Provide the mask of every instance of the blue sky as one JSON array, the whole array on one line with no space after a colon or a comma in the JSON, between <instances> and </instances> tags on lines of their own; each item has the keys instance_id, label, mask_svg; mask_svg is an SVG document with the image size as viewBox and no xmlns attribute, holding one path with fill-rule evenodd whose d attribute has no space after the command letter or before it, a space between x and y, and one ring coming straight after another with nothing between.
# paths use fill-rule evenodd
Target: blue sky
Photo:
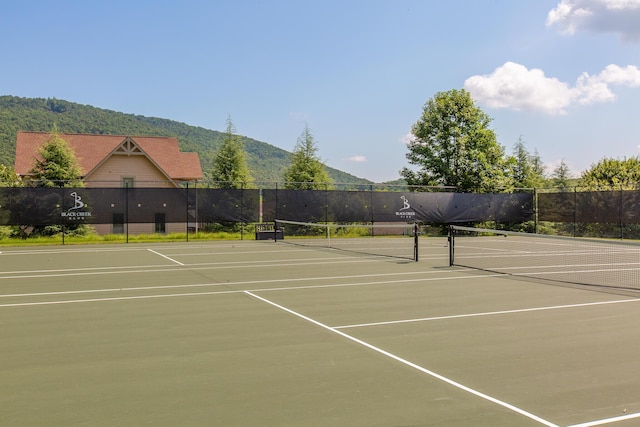
<instances>
[{"instance_id":1,"label":"blue sky","mask_svg":"<svg viewBox=\"0 0 640 427\"><path fill-rule=\"evenodd\" d=\"M122 112L170 119L221 131L229 114L238 133L291 151L307 123L317 141L320 156L327 165L379 182L399 178L399 170L407 165L405 143L426 102L438 92L465 88L490 118L500 144L509 152L521 136L530 151L537 150L550 173L563 158L575 175L605 157L616 158L638 156L640 148L640 0L326 0L320 1L282 0L174 1L150 0L70 1L21 0L4 3L0 15L0 95L61 99Z\"/></svg>"}]
</instances>

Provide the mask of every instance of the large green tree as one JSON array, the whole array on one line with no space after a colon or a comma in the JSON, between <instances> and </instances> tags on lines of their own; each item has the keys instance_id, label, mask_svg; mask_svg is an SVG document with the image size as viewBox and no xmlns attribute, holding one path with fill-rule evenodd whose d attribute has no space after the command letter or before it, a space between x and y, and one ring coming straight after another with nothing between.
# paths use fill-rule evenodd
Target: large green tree
<instances>
[{"instance_id":1,"label":"large green tree","mask_svg":"<svg viewBox=\"0 0 640 427\"><path fill-rule=\"evenodd\" d=\"M213 166L211 173L211 178L217 187L230 189L237 188L246 188L252 185L252 179L246 161L246 155L241 136L236 134L230 115L227 120L227 127L222 139L222 142L214 157Z\"/></svg>"},{"instance_id":2,"label":"large green tree","mask_svg":"<svg viewBox=\"0 0 640 427\"><path fill-rule=\"evenodd\" d=\"M413 139L409 142L406 156L410 163L419 169L413 170L405 167L400 173L409 185L436 185L455 186L459 191L472 192L484 192L512 186L513 182L510 176L513 159L505 157L503 147L497 143L496 135L489 127L491 118L476 106L469 93L463 89L438 93L425 104L421 117L412 127Z\"/></svg>"},{"instance_id":3,"label":"large green tree","mask_svg":"<svg viewBox=\"0 0 640 427\"><path fill-rule=\"evenodd\" d=\"M293 151L291 163L284 173L285 188L290 189L310 190L319 189L325 189L330 187L331 181L324 164L317 155L317 144L307 124L298 139L296 146Z\"/></svg>"},{"instance_id":4,"label":"large green tree","mask_svg":"<svg viewBox=\"0 0 640 427\"><path fill-rule=\"evenodd\" d=\"M612 188L619 189L634 189L640 187L640 160L637 156L632 158L618 159L604 158L587 170L582 173L579 184L590 189L608 189Z\"/></svg>"},{"instance_id":5,"label":"large green tree","mask_svg":"<svg viewBox=\"0 0 640 427\"><path fill-rule=\"evenodd\" d=\"M48 138L39 151L41 159L36 159L31 172L36 185L40 187L75 187L82 186L81 177L81 171L77 160L73 151L66 140L64 140L59 133L55 125L49 134Z\"/></svg>"}]
</instances>

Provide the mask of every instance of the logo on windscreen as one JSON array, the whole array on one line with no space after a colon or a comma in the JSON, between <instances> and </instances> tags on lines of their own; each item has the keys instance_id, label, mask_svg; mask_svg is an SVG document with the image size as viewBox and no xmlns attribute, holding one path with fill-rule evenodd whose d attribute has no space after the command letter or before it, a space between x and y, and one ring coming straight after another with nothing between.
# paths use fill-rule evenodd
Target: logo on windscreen
<instances>
[{"instance_id":1,"label":"logo on windscreen","mask_svg":"<svg viewBox=\"0 0 640 427\"><path fill-rule=\"evenodd\" d=\"M88 206L82 201L82 197L75 191L69 194L73 201L73 206L65 211L61 212L62 217L72 221L77 220L82 220L87 217L91 217L91 212L82 209Z\"/></svg>"},{"instance_id":2,"label":"logo on windscreen","mask_svg":"<svg viewBox=\"0 0 640 427\"><path fill-rule=\"evenodd\" d=\"M415 216L416 213L411 209L411 206L407 197L403 195L399 197L403 201L403 206L396 212L396 216L405 217L407 217L406 218Z\"/></svg>"}]
</instances>

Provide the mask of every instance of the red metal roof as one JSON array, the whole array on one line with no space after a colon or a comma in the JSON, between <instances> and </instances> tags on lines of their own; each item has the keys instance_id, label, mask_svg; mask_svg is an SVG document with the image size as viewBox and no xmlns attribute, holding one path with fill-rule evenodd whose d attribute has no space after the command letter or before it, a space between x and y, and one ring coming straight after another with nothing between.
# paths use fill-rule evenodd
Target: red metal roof
<instances>
[{"instance_id":1,"label":"red metal roof","mask_svg":"<svg viewBox=\"0 0 640 427\"><path fill-rule=\"evenodd\" d=\"M137 146L172 180L191 180L202 179L203 176L198 154L190 152L182 153L179 149L177 137L157 137L87 134L60 134L61 138L68 142L77 157L83 177L92 173L94 169L128 138L134 141ZM39 158L39 149L48 140L50 133L44 132L17 132L15 170L18 175L29 175L36 158Z\"/></svg>"}]
</instances>

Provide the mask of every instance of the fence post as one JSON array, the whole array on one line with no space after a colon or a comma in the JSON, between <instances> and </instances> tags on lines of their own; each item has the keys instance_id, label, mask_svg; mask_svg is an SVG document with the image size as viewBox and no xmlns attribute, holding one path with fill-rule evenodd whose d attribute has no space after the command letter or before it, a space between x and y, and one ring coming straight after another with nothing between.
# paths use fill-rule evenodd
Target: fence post
<instances>
[{"instance_id":1,"label":"fence post","mask_svg":"<svg viewBox=\"0 0 640 427\"><path fill-rule=\"evenodd\" d=\"M275 219L280 219L278 213L279 202L278 197L278 184L276 181L275 186L275 206L274 213Z\"/></svg>"},{"instance_id":2,"label":"fence post","mask_svg":"<svg viewBox=\"0 0 640 427\"><path fill-rule=\"evenodd\" d=\"M329 194L328 183L325 183L325 191L324 189L325 197L325 221L328 225L329 221Z\"/></svg>"},{"instance_id":3,"label":"fence post","mask_svg":"<svg viewBox=\"0 0 640 427\"><path fill-rule=\"evenodd\" d=\"M259 223L262 223L263 221L263 198L262 185L260 185L259 190Z\"/></svg>"},{"instance_id":4,"label":"fence post","mask_svg":"<svg viewBox=\"0 0 640 427\"><path fill-rule=\"evenodd\" d=\"M574 203L573 222L573 237L576 237L577 221L577 187L573 186L574 192Z\"/></svg>"},{"instance_id":5,"label":"fence post","mask_svg":"<svg viewBox=\"0 0 640 427\"><path fill-rule=\"evenodd\" d=\"M129 182L126 182L125 189L125 223L124 225L126 229L126 243L129 243Z\"/></svg>"},{"instance_id":6,"label":"fence post","mask_svg":"<svg viewBox=\"0 0 640 427\"><path fill-rule=\"evenodd\" d=\"M196 180L194 191L195 191L194 204L194 230L196 234L199 232L199 198L198 183Z\"/></svg>"},{"instance_id":7,"label":"fence post","mask_svg":"<svg viewBox=\"0 0 640 427\"><path fill-rule=\"evenodd\" d=\"M244 227L245 229L244 212L244 182L241 182L240 206L241 220L240 225L241 223L241 240L245 239L244 238Z\"/></svg>"},{"instance_id":8,"label":"fence post","mask_svg":"<svg viewBox=\"0 0 640 427\"><path fill-rule=\"evenodd\" d=\"M370 200L369 207L370 213L371 223L374 224L374 201L373 184L370 184L369 186L370 196Z\"/></svg>"},{"instance_id":9,"label":"fence post","mask_svg":"<svg viewBox=\"0 0 640 427\"><path fill-rule=\"evenodd\" d=\"M186 210L185 215L186 213L185 220L186 242L189 242L189 183L187 180L186 187L186 191L185 208Z\"/></svg>"},{"instance_id":10,"label":"fence post","mask_svg":"<svg viewBox=\"0 0 640 427\"><path fill-rule=\"evenodd\" d=\"M61 217L61 223L62 241L62 245L65 245L65 232L64 217ZM64 199L65 193L64 189L65 188L61 189L61 206L63 212L65 210Z\"/></svg>"},{"instance_id":11,"label":"fence post","mask_svg":"<svg viewBox=\"0 0 640 427\"><path fill-rule=\"evenodd\" d=\"M498 219L499 214L498 205L498 199L497 194L494 190L492 193L493 204L494 208L494 221L495 227L493 228L497 229L499 228Z\"/></svg>"},{"instance_id":12,"label":"fence post","mask_svg":"<svg viewBox=\"0 0 640 427\"><path fill-rule=\"evenodd\" d=\"M619 210L619 215L620 235L620 239L624 239L624 226L623 221L624 223L623 212L624 212L623 205L623 188L621 184L620 189Z\"/></svg>"},{"instance_id":13,"label":"fence post","mask_svg":"<svg viewBox=\"0 0 640 427\"><path fill-rule=\"evenodd\" d=\"M534 219L534 233L538 235L538 197L537 190L534 186L533 191L533 199Z\"/></svg>"}]
</instances>

